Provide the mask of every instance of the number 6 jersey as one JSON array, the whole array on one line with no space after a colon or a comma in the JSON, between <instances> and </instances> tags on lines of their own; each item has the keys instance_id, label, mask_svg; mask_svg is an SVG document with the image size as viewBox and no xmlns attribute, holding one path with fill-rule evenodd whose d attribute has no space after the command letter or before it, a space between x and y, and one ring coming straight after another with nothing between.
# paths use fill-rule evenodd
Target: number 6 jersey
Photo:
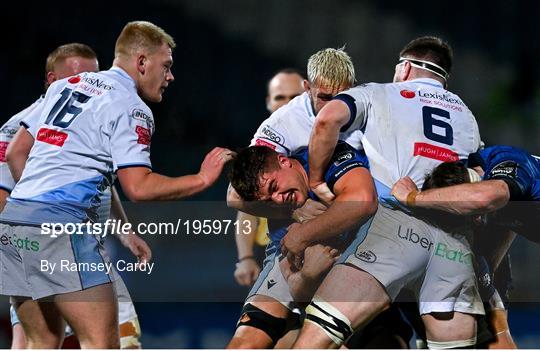
<instances>
[{"instance_id":1,"label":"number 6 jersey","mask_svg":"<svg viewBox=\"0 0 540 351\"><path fill-rule=\"evenodd\" d=\"M96 221L106 189L113 183L115 173L118 169L136 166L151 167L150 156L150 140L154 130L154 123L151 111L137 94L135 83L126 72L116 66L107 71L95 73L84 73L55 82L49 88L43 101L33 114L21 122L28 130L35 140L21 178L13 190L0 219L4 223L39 225L46 222L66 223L71 222Z\"/></svg>"},{"instance_id":2,"label":"number 6 jersey","mask_svg":"<svg viewBox=\"0 0 540 351\"><path fill-rule=\"evenodd\" d=\"M334 97L348 104L351 116L349 122L342 128L342 132L359 129L362 133L361 141L369 161L372 175L375 181L379 196L383 203L395 202L389 194L389 190L396 181L405 176L411 177L418 187L422 186L425 175L441 162L466 159L471 152L475 152L482 146L476 120L468 108L458 96L444 89L441 83L432 79L424 78L398 83L380 84L372 83L355 87Z\"/></svg>"}]
</instances>

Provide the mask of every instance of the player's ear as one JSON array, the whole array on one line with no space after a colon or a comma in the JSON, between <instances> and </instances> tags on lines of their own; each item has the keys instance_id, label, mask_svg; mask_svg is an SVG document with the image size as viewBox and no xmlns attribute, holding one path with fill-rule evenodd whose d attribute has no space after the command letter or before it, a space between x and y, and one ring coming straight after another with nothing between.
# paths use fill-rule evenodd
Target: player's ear
<instances>
[{"instance_id":1,"label":"player's ear","mask_svg":"<svg viewBox=\"0 0 540 351\"><path fill-rule=\"evenodd\" d=\"M145 65L147 60L146 56L141 54L141 55L138 56L136 62L137 70L142 74L144 74L146 69Z\"/></svg>"},{"instance_id":2,"label":"player's ear","mask_svg":"<svg viewBox=\"0 0 540 351\"><path fill-rule=\"evenodd\" d=\"M278 154L278 162L281 168L290 168L292 164L289 158L281 154Z\"/></svg>"},{"instance_id":3,"label":"player's ear","mask_svg":"<svg viewBox=\"0 0 540 351\"><path fill-rule=\"evenodd\" d=\"M412 66L409 61L405 61L403 65L402 66L401 77L401 81L406 81L409 77L411 72Z\"/></svg>"},{"instance_id":4,"label":"player's ear","mask_svg":"<svg viewBox=\"0 0 540 351\"><path fill-rule=\"evenodd\" d=\"M266 98L266 107L269 112L272 113L270 99L271 99L269 95Z\"/></svg>"},{"instance_id":5,"label":"player's ear","mask_svg":"<svg viewBox=\"0 0 540 351\"><path fill-rule=\"evenodd\" d=\"M304 91L307 92L311 91L310 90L310 85L309 81L304 79L303 82Z\"/></svg>"},{"instance_id":6,"label":"player's ear","mask_svg":"<svg viewBox=\"0 0 540 351\"><path fill-rule=\"evenodd\" d=\"M47 82L47 86L51 85L53 82L57 80L56 75L54 72L47 72L46 78Z\"/></svg>"}]
</instances>

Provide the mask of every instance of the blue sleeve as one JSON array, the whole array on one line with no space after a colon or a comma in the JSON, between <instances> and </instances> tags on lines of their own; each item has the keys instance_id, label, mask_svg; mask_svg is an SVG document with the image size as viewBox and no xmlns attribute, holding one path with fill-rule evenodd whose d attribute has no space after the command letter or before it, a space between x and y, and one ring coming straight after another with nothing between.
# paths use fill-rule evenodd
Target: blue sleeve
<instances>
[{"instance_id":1,"label":"blue sleeve","mask_svg":"<svg viewBox=\"0 0 540 351\"><path fill-rule=\"evenodd\" d=\"M510 194L510 200L526 200L531 193L535 181L533 172L528 155L520 150L504 150L494 155L486 164L484 179L498 179L506 182L509 188Z\"/></svg>"},{"instance_id":2,"label":"blue sleeve","mask_svg":"<svg viewBox=\"0 0 540 351\"><path fill-rule=\"evenodd\" d=\"M328 186L332 191L336 182L349 171L355 168L361 167L369 169L369 165L368 160L363 150L358 150L343 141L339 141L332 157L325 175L325 180Z\"/></svg>"}]
</instances>

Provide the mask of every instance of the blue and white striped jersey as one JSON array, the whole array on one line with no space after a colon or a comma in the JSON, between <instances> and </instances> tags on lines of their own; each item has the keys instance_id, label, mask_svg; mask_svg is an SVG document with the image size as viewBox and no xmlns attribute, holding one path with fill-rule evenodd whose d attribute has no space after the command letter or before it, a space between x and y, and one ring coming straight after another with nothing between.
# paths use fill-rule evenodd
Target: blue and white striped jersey
<instances>
[{"instance_id":1,"label":"blue and white striped jersey","mask_svg":"<svg viewBox=\"0 0 540 351\"><path fill-rule=\"evenodd\" d=\"M89 220L97 221L109 187L113 183L116 171L121 168L136 166L151 167L150 156L150 140L154 130L154 123L151 111L137 94L135 83L126 72L116 66L107 71L84 73L55 82L49 88L43 101L32 115L22 121L35 140L21 178L13 190L4 210L0 217L1 222L35 225L47 222L69 223Z\"/></svg>"}]
</instances>

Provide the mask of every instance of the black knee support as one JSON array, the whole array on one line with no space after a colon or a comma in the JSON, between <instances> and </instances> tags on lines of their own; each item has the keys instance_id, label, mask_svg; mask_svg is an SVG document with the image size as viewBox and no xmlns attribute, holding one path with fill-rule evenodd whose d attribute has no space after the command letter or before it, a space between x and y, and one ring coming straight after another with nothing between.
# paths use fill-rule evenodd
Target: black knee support
<instances>
[{"instance_id":1,"label":"black knee support","mask_svg":"<svg viewBox=\"0 0 540 351\"><path fill-rule=\"evenodd\" d=\"M290 330L300 328L300 319L298 315L294 313L290 313L293 315L292 319L288 319L275 317L247 302L243 307L241 316L237 324L237 327L244 325L253 327L261 330L268 334L274 343L274 344L286 334Z\"/></svg>"}]
</instances>

